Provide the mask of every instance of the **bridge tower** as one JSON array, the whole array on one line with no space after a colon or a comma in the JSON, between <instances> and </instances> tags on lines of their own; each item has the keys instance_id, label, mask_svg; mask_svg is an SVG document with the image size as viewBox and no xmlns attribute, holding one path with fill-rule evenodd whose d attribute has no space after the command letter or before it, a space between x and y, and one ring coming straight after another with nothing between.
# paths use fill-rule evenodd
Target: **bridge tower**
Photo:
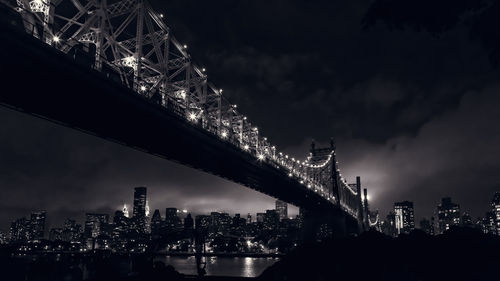
<instances>
[{"instance_id":1,"label":"bridge tower","mask_svg":"<svg viewBox=\"0 0 500 281\"><path fill-rule=\"evenodd\" d=\"M364 224L364 214L361 193L361 180L359 176L356 179L356 183L352 184L347 184L340 174L335 152L336 147L333 139L331 139L329 147L317 148L313 139L311 146L310 154L307 160L315 169L309 171L310 176L321 183L326 187L329 196L335 198L334 203L332 208L328 209L302 210L304 223L304 231L303 236L305 240L320 240L331 236L336 237L340 237L359 233L365 229Z\"/></svg>"}]
</instances>

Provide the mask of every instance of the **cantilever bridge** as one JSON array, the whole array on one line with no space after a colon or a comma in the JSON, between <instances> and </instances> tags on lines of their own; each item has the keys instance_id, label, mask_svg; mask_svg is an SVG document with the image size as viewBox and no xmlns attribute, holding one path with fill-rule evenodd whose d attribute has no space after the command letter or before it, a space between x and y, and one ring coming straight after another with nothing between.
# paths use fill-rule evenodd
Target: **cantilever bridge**
<instances>
[{"instance_id":1,"label":"cantilever bridge","mask_svg":"<svg viewBox=\"0 0 500 281\"><path fill-rule=\"evenodd\" d=\"M301 161L281 152L264 137L260 135L257 127L222 95L222 91L209 81L204 69L192 62L186 46L178 42L165 22L164 17L143 0L108 1L104 0L0 0L2 4L0 20L1 60L4 73L3 85L10 84L12 89L0 91L0 102L4 105L144 151L227 179L288 202L316 214L328 212L335 222L335 229L345 233L359 233L364 220L362 207L360 182L349 184L342 178L336 160L333 142L328 148L316 148L313 143L309 156Z\"/></svg>"}]
</instances>

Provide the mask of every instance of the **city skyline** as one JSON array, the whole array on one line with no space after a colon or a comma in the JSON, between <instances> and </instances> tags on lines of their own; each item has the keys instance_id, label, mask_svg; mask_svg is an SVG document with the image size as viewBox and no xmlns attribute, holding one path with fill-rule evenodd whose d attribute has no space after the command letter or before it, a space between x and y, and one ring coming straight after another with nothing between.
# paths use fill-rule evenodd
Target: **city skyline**
<instances>
[{"instance_id":1,"label":"city skyline","mask_svg":"<svg viewBox=\"0 0 500 281\"><path fill-rule=\"evenodd\" d=\"M394 202L393 207L385 214L381 214L378 209L368 209L368 217L371 227L390 236L397 236L402 233L408 234L415 229L419 229L431 235L442 234L452 226L480 227L483 232L487 233L491 232L500 235L500 192L495 192L487 207L487 211L478 217L471 217L468 210L461 209L459 204L452 202L452 197L442 197L430 216L421 216L417 218L413 202L407 200L400 202ZM37 237L43 237L49 230L70 220L79 221L85 221L89 214L94 215L111 217L113 213L120 212L129 219L139 219L145 223L141 228L150 227L154 213L163 218L169 216L169 210L176 210L176 216L180 215L183 220L186 215L194 217L208 215L215 213L226 214L232 216L240 216L248 222L260 222L269 211L275 211L280 220L285 219L293 219L300 214L299 208L275 198L272 208L264 209L246 213L230 212L220 209L206 210L202 212L195 212L175 206L164 206L157 208L150 208L147 193L147 187L134 187L134 197L130 200L132 204L125 203L115 209L83 210L79 216L61 218L56 222L52 221L44 209L35 209L9 222L9 229L0 229L0 233L7 233L12 232L12 223L25 220L32 221L42 215L45 229L42 233L38 232ZM165 216L161 213L165 210ZM376 220L376 224L371 225ZM431 227L432 231L427 228ZM364 203L364 195L362 198ZM288 212L290 208L292 212Z\"/></svg>"}]
</instances>

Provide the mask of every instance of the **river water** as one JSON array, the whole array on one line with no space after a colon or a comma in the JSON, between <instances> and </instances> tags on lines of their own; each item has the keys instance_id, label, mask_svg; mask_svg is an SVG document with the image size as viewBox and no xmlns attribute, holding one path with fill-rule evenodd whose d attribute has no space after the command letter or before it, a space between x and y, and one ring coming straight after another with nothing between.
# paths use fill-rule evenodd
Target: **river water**
<instances>
[{"instance_id":1,"label":"river water","mask_svg":"<svg viewBox=\"0 0 500 281\"><path fill-rule=\"evenodd\" d=\"M207 265L206 267L207 275L226 276L254 277L258 276L268 267L274 264L280 258L244 257L207 257ZM167 265L171 265L179 272L185 274L196 275L196 261L194 256L187 257L173 256L165 256L156 258L156 260L162 261Z\"/></svg>"}]
</instances>

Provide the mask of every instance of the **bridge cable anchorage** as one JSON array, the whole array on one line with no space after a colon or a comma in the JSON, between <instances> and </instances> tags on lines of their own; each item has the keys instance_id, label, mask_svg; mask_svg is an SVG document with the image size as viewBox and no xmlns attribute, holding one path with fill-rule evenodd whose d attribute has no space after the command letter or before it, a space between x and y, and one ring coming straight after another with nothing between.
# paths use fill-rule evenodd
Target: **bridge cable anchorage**
<instances>
[{"instance_id":1,"label":"bridge cable anchorage","mask_svg":"<svg viewBox=\"0 0 500 281\"><path fill-rule=\"evenodd\" d=\"M171 29L165 22L163 14L156 12L146 0L99 1L87 0L17 0L14 5L7 0L0 0L19 13L22 18L26 32L75 59L82 60L79 56L92 57L87 62L88 66L131 89L141 96L184 118L187 122L218 137L221 141L238 148L245 154L255 159L255 165L268 165L280 171L292 181L318 195L327 203L337 205L351 215L357 218L359 211L359 193L341 176L335 154L335 147L332 140L330 147L317 149L313 143L310 155L305 160L301 161L278 151L238 109L237 105L229 102L223 94L223 89L216 87L208 78L206 69L193 63L186 44L181 43L174 37Z\"/></svg>"}]
</instances>

